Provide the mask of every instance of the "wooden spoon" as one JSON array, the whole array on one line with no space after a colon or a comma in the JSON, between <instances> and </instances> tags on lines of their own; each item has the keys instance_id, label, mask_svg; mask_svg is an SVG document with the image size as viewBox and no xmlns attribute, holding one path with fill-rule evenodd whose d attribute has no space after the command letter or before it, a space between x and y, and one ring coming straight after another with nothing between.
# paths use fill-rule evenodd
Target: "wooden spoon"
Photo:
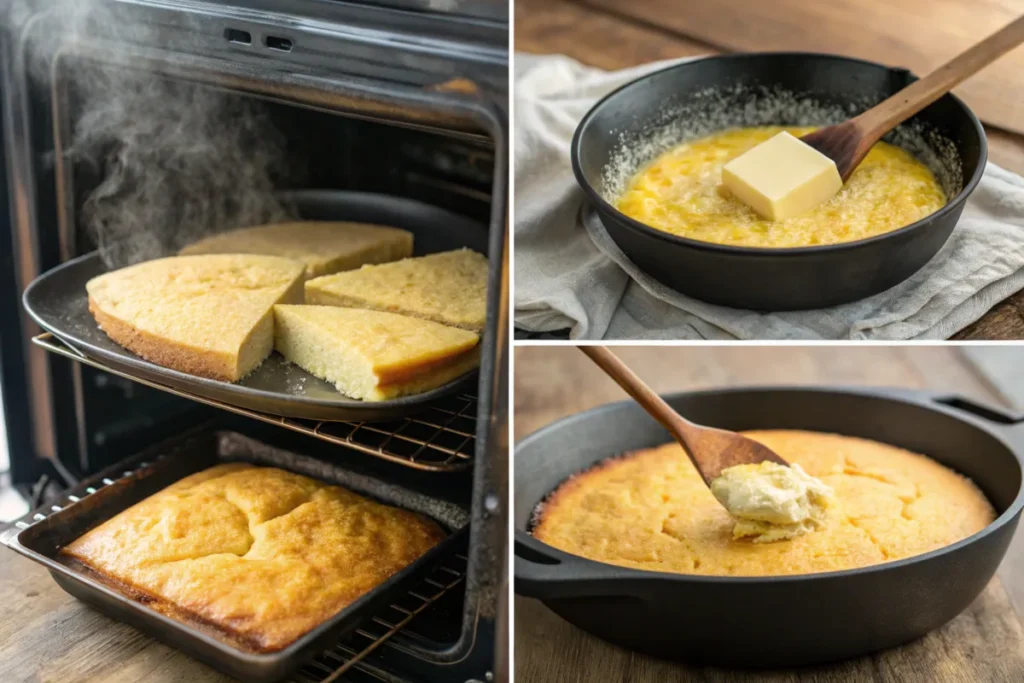
<instances>
[{"instance_id":1,"label":"wooden spoon","mask_svg":"<svg viewBox=\"0 0 1024 683\"><path fill-rule=\"evenodd\" d=\"M906 87L874 107L843 123L822 128L799 139L835 161L841 179L844 184L875 143L891 130L939 98L965 79L1024 41L1024 15L1002 29L967 50L930 74Z\"/></svg>"},{"instance_id":2,"label":"wooden spoon","mask_svg":"<svg viewBox=\"0 0 1024 683\"><path fill-rule=\"evenodd\" d=\"M599 346L579 346L580 350L588 356L609 376L614 380L653 417L668 430L683 448L708 486L725 468L745 464L757 464L766 460L788 466L787 462L764 445L734 432L702 426L689 421L680 415L607 348Z\"/></svg>"}]
</instances>

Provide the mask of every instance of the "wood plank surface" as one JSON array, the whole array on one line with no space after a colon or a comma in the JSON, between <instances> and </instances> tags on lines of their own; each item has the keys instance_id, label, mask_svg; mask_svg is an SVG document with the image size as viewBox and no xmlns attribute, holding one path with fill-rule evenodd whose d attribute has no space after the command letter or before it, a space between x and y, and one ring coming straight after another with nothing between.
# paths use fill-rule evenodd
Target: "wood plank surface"
<instances>
[{"instance_id":1,"label":"wood plank surface","mask_svg":"<svg viewBox=\"0 0 1024 683\"><path fill-rule=\"evenodd\" d=\"M0 604L3 610L0 619L0 680L4 683L151 683L226 683L234 680L122 623L104 616L61 590L46 570L38 565L0 546Z\"/></svg>"},{"instance_id":2,"label":"wood plank surface","mask_svg":"<svg viewBox=\"0 0 1024 683\"><path fill-rule=\"evenodd\" d=\"M966 612L939 630L914 643L871 656L834 665L800 670L752 673L711 668L697 668L661 661L611 646L566 623L538 602L518 595L515 600L516 682L527 683L558 681L646 683L696 681L723 683L785 682L790 683L973 683L983 681L1012 683L1024 680L1024 532L1017 533L997 576ZM865 346L769 347L744 346L616 347L616 352L659 392L750 384L804 384L902 386L954 393L998 405L1005 402L954 347ZM514 432L516 440L555 420L607 402L625 399L623 392L574 347L517 347L514 362L515 413Z\"/></svg>"},{"instance_id":3,"label":"wood plank surface","mask_svg":"<svg viewBox=\"0 0 1024 683\"><path fill-rule=\"evenodd\" d=\"M837 53L908 68L922 76L1005 25L1024 12L1022 3L996 0L831 0L822 3L799 0L721 0L680 4L675 0L584 0L588 5L656 26L729 51L776 51L796 49ZM955 90L987 123L1018 133L1024 133L1024 48L1018 48L973 76Z\"/></svg>"},{"instance_id":4,"label":"wood plank surface","mask_svg":"<svg viewBox=\"0 0 1024 683\"><path fill-rule=\"evenodd\" d=\"M777 4L746 0L678 5L670 0L647 3L633 3L620 0L550 0L517 0L515 7L515 46L517 50L538 54L565 54L586 64L605 69L618 69L658 60L715 53L737 49L732 41L719 38L720 25L687 29L694 21L690 11L698 12L697 17L722 7L737 24L736 30L746 35L757 35L757 30L747 25L753 15L738 15L731 9L738 5L754 4L766 12ZM1005 339L1024 339L1024 291L1006 299L973 324L953 336L957 340ZM1024 136L986 125L991 161L1024 175ZM785 49L812 49L819 39L820 26L798 12L795 16L805 17L805 23L788 35ZM985 1L979 12L994 12L988 21L998 27L1003 13L1011 16L1024 11L1024 2L998 3ZM856 11L870 17L876 12L886 13L896 4L877 0L858 0ZM873 59L884 62L913 65L898 54L911 53L911 48L901 47L903 51L890 58L892 51L879 53ZM945 15L925 12L914 26L930 24ZM1024 77L1020 75L1009 99L1024 96ZM971 6L969 0L943 0L942 6L953 4ZM1024 59L1023 46L1006 58ZM808 7L826 6L830 3L799 3ZM843 24L843 32L858 32L847 25ZM825 51L843 51L838 47ZM843 7L854 1L844 0Z\"/></svg>"}]
</instances>

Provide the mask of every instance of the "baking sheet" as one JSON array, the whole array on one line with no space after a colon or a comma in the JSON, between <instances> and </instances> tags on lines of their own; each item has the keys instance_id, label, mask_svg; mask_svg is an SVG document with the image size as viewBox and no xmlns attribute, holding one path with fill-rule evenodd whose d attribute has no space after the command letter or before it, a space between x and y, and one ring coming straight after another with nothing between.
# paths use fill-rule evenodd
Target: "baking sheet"
<instances>
[{"instance_id":1,"label":"baking sheet","mask_svg":"<svg viewBox=\"0 0 1024 683\"><path fill-rule=\"evenodd\" d=\"M85 283L90 279L107 271L98 253L94 252L67 262L37 278L26 290L22 301L27 311L39 325L79 352L123 372L232 405L286 417L333 421L381 421L416 413L440 398L462 391L472 391L477 377L475 370L431 391L381 402L365 402L342 395L331 384L284 360L276 351L245 379L232 383L189 375L145 360L115 343L99 328L89 311ZM415 234L415 256L465 247L486 253L487 229L471 220L431 206L403 198L357 192L307 191L289 194L305 219L377 222L406 229Z\"/></svg>"},{"instance_id":2,"label":"baking sheet","mask_svg":"<svg viewBox=\"0 0 1024 683\"><path fill-rule=\"evenodd\" d=\"M471 514L465 505L383 481L336 462L330 462L273 447L235 432L196 430L110 468L77 486L72 493L78 500L23 529L5 533L2 540L12 549L46 566L61 587L74 596L227 673L248 681L278 680L352 631L407 591L427 571L463 543ZM450 536L427 553L282 650L270 653L252 652L209 625L156 610L136 594L102 578L80 564L58 555L61 547L148 496L189 475L225 462L249 462L257 465L278 467L341 486L385 503L424 514L438 522Z\"/></svg>"}]
</instances>

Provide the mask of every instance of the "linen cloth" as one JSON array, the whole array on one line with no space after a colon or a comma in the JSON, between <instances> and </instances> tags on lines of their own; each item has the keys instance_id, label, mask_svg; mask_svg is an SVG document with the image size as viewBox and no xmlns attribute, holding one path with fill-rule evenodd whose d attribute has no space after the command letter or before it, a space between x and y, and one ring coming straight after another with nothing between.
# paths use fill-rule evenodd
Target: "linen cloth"
<instances>
[{"instance_id":1,"label":"linen cloth","mask_svg":"<svg viewBox=\"0 0 1024 683\"><path fill-rule=\"evenodd\" d=\"M931 261L908 280L874 297L828 309L775 313L762 313L713 305L679 294L640 271L617 247L593 213L584 210L584 197L571 172L568 147L577 123L601 96L640 76L684 60L666 61L613 72L588 67L564 56L515 55L515 127L514 318L516 326L531 332L548 332L569 328L572 339L822 339L879 340L944 339L978 319L993 306L1024 287L1024 178L989 163L951 238Z\"/></svg>"}]
</instances>

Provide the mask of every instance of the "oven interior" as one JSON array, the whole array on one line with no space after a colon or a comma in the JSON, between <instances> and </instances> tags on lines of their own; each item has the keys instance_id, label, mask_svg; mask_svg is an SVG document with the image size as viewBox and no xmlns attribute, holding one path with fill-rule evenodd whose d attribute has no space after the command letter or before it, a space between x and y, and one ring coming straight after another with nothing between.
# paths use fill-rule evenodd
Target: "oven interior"
<instances>
[{"instance_id":1,"label":"oven interior","mask_svg":"<svg viewBox=\"0 0 1024 683\"><path fill-rule=\"evenodd\" d=\"M478 73L480 87L428 90L422 85L446 79L413 71L414 86L380 76L411 73L385 64L386 58L360 60L345 78L291 62L254 71L238 66L253 57L236 55L240 11L224 17L207 10L202 20L188 20L190 54L174 52L164 32L159 50L143 50L130 58L88 45L51 54L41 78L23 54L29 32L5 36L3 147L6 159L0 191L12 210L0 226L9 245L0 306L0 329L5 343L0 358L13 482L36 507L59 504L66 489L84 478L195 427L236 432L268 444L327 460L340 459L381 481L451 499L471 509L470 541L423 578L427 588L407 597L419 606L412 615L381 615L296 675L295 681L323 681L343 666L342 680L435 681L486 680L502 667L494 640L505 586L507 459L507 331L505 324L507 268L505 141L501 114L503 93L493 93L494 69L451 71L452 76ZM260 129L277 135L283 156L268 166L266 180L275 194L305 188L349 190L389 194L418 200L473 218L488 232L490 271L487 327L478 390L453 397L409 417L385 423L317 423L210 405L186 394L142 382L84 359L27 321L17 302L24 287L37 274L97 247L96 229L88 222L90 199L117 168L119 140L103 141L84 158L75 149L83 120L103 108L90 84L141 82L168 101L161 115L173 117L177 101L216 100L218 112L259 114ZM282 52L295 60L318 58L296 48L307 45L293 16L288 33L296 49ZM239 158L239 149L217 150L215 134L213 148L204 152L215 166ZM160 179L176 185L175 174L195 169L195 162L159 169ZM151 226L167 245L174 244L176 225ZM377 6L352 7L356 17L372 16ZM218 41L205 53L196 35ZM177 23L164 7L161 22ZM260 27L273 22L262 8ZM331 43L343 51L343 39Z\"/></svg>"}]
</instances>

